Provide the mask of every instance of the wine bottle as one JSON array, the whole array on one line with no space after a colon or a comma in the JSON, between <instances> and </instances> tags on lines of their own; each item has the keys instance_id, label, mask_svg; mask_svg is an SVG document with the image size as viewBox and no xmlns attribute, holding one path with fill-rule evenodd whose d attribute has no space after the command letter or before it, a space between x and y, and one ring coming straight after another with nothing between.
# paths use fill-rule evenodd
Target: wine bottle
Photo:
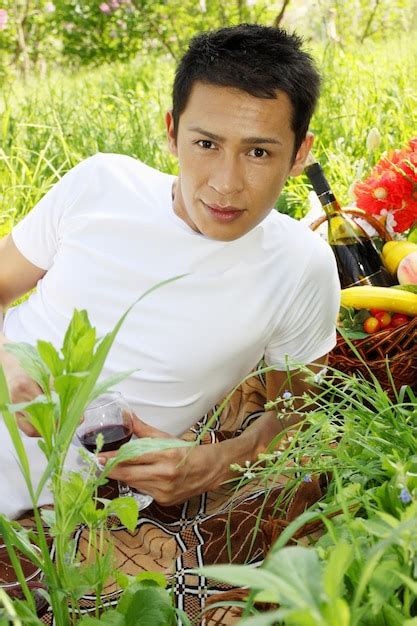
<instances>
[{"instance_id":1,"label":"wine bottle","mask_svg":"<svg viewBox=\"0 0 417 626\"><path fill-rule=\"evenodd\" d=\"M390 286L394 284L392 277L384 266L378 250L373 241L361 227L351 218L342 211L328 183L320 164L316 162L312 162L305 167L305 171L319 199L327 217L328 227L328 241L336 258L341 287L345 288L354 285Z\"/></svg>"}]
</instances>

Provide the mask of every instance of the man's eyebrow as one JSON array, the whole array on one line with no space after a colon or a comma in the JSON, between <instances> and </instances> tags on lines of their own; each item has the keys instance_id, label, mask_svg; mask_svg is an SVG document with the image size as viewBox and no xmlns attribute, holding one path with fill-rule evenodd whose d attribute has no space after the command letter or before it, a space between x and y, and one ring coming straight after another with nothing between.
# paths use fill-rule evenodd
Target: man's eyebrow
<instances>
[{"instance_id":1,"label":"man's eyebrow","mask_svg":"<svg viewBox=\"0 0 417 626\"><path fill-rule=\"evenodd\" d=\"M242 144L271 144L282 145L282 142L275 138L267 137L257 137L256 136L243 138L241 141ZM200 127L194 126L189 126L188 129L190 131L197 132L205 136L214 141L218 141L220 142L225 141L225 138L210 132Z\"/></svg>"}]
</instances>

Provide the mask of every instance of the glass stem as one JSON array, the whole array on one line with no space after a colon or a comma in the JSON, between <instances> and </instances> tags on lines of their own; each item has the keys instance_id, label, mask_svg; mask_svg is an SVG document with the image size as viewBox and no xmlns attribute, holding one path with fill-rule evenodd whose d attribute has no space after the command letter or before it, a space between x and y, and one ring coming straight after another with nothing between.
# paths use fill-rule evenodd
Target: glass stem
<instances>
[{"instance_id":1,"label":"glass stem","mask_svg":"<svg viewBox=\"0 0 417 626\"><path fill-rule=\"evenodd\" d=\"M119 481L117 481L118 485L119 497L126 497L133 496L133 493L131 489L126 483Z\"/></svg>"}]
</instances>

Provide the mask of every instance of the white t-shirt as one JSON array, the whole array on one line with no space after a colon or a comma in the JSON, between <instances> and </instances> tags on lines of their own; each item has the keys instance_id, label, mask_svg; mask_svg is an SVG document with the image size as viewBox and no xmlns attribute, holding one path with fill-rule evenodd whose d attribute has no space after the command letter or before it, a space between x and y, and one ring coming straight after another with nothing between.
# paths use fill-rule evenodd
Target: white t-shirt
<instances>
[{"instance_id":1,"label":"white t-shirt","mask_svg":"<svg viewBox=\"0 0 417 626\"><path fill-rule=\"evenodd\" d=\"M151 293L130 312L108 357L103 376L135 368L136 372L118 387L139 417L151 424L177 436L203 415L252 369L262 357L279 369L286 369L286 356L298 362L309 363L328 352L335 345L335 321L339 305L339 285L335 263L330 247L304 225L273 210L266 219L243 237L230 242L212 240L194 231L173 212L171 197L173 177L157 171L130 157L112 154L99 154L80 163L65 176L11 232L18 250L31 262L48 271L26 302L8 310L3 330L10 340L33 343L42 338L61 348L64 333L74 309L86 309L100 337L111 330L121 315L137 297L156 283L184 273L188 275Z\"/></svg>"}]
</instances>

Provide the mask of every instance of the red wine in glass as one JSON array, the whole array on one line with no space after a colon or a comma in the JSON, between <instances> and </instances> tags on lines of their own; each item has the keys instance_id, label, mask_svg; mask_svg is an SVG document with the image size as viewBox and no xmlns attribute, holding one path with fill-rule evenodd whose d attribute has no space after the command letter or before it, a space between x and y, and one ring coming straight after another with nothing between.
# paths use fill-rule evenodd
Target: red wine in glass
<instances>
[{"instance_id":1,"label":"red wine in glass","mask_svg":"<svg viewBox=\"0 0 417 626\"><path fill-rule=\"evenodd\" d=\"M80 441L82 444L88 451L93 453L97 447L97 438L100 433L103 437L103 444L101 448L101 452L105 452L117 450L131 439L132 431L129 427L119 424L113 424L100 427L87 431L80 437Z\"/></svg>"},{"instance_id":2,"label":"red wine in glass","mask_svg":"<svg viewBox=\"0 0 417 626\"><path fill-rule=\"evenodd\" d=\"M98 448L98 436L102 435L102 445L99 452L107 452L117 450L131 439L133 430L133 421L132 414L126 401L119 392L109 392L101 396L88 405L84 412L82 420L77 430L77 435L80 442L90 453L96 453ZM134 497L138 504L140 510L148 506L154 500L151 496L134 491L126 484L118 481L119 497L127 496Z\"/></svg>"}]
</instances>

